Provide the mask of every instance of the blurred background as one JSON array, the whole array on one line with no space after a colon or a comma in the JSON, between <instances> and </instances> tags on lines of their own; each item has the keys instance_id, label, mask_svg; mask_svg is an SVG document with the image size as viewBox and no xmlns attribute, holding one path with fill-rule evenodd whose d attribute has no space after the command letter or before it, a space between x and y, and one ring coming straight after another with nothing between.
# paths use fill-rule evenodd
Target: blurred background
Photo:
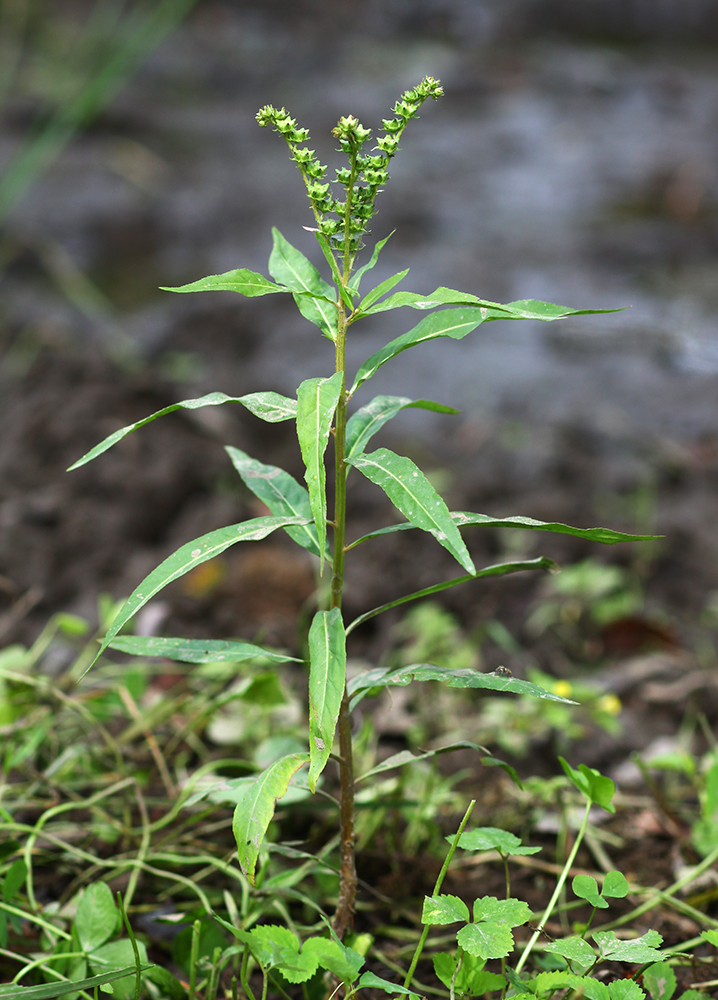
<instances>
[{"instance_id":1,"label":"blurred background","mask_svg":"<svg viewBox=\"0 0 718 1000\"><path fill-rule=\"evenodd\" d=\"M373 380L372 391L432 398L462 408L460 417L399 417L380 439L423 464L452 508L661 533L661 542L602 551L567 538L499 531L467 536L477 560L543 553L580 568L550 582L524 576L450 591L444 604L460 634L473 636L486 670L506 662L517 674L532 664L560 676L658 652L653 669L673 683L700 675L662 702L700 697L706 711L715 699L718 555L718 7L710 0L155 0L145 3L2 0L0 69L0 640L29 640L58 609L93 617L99 593L125 596L160 559L189 538L259 512L232 472L220 444L229 443L302 476L298 448L289 426L261 424L237 406L165 417L77 473L63 470L107 433L172 402L218 389L234 395L267 388L292 395L300 379L332 371L330 345L280 296L248 301L228 293L176 297L158 289L238 266L266 272L272 225L320 264L302 183L279 136L258 128L253 116L264 103L283 105L307 128L323 162L336 163L330 129L348 112L375 129L401 91L428 74L441 78L446 95L408 129L372 229L376 240L397 229L374 272L378 280L409 265L404 289L427 293L441 283L499 301L536 297L580 308L630 307L627 311L553 324L491 323L459 343L439 341L404 354ZM297 613L306 612L314 588L313 567L278 538L202 568L145 610L137 627L146 634L239 635L295 646ZM360 548L350 567L347 602L352 614L455 572L442 548L412 531ZM349 355L352 367L417 320L399 310L355 327ZM354 535L397 517L372 484L353 481ZM376 661L398 620L388 617L355 632L355 655Z\"/></svg>"}]
</instances>

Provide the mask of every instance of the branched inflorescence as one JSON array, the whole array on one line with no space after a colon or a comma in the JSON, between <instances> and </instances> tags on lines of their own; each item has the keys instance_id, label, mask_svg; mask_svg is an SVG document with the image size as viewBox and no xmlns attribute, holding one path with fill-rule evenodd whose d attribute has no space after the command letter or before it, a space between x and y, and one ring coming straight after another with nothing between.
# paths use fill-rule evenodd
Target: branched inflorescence
<instances>
[{"instance_id":1,"label":"branched inflorescence","mask_svg":"<svg viewBox=\"0 0 718 1000\"><path fill-rule=\"evenodd\" d=\"M383 120L384 133L377 138L376 155L365 154L361 151L371 136L371 130L364 128L354 116L342 117L331 133L339 140L340 149L348 156L349 166L336 169L335 183L345 188L343 200L333 197L329 183L323 180L328 168L318 161L315 151L302 144L309 140L309 131L298 126L284 108L278 109L268 105L259 110L256 118L262 128L270 125L286 139L292 156L304 179L319 233L328 239L332 248L343 253L345 260L353 258L362 245L362 238L374 213L376 196L388 179L388 163L398 150L401 136L410 119L414 117L426 98L438 99L444 93L440 83L432 77L425 77L419 85L405 92L393 109L393 118Z\"/></svg>"}]
</instances>

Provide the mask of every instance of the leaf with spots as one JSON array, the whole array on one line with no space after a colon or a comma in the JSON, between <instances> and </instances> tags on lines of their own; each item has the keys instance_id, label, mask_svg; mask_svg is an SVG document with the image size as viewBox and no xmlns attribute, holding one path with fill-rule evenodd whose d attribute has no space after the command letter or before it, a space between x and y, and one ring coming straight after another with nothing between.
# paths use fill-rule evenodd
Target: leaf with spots
<instances>
[{"instance_id":1,"label":"leaf with spots","mask_svg":"<svg viewBox=\"0 0 718 1000\"><path fill-rule=\"evenodd\" d=\"M308 640L310 656L309 692L310 708L310 767L308 781L311 791L315 792L317 780L327 762L332 749L337 721L344 692L346 675L346 643L344 627L340 609L316 612L310 628Z\"/></svg>"},{"instance_id":2,"label":"leaf with spots","mask_svg":"<svg viewBox=\"0 0 718 1000\"><path fill-rule=\"evenodd\" d=\"M276 761L261 773L247 789L235 808L233 823L233 832L237 842L239 862L243 872L251 884L254 884L255 869L259 851L275 811L276 803L287 791L291 777L309 760L309 755L304 753L286 755Z\"/></svg>"},{"instance_id":3,"label":"leaf with spots","mask_svg":"<svg viewBox=\"0 0 718 1000\"><path fill-rule=\"evenodd\" d=\"M445 503L421 470L409 458L397 455L386 448L381 448L372 453L359 455L351 459L350 464L358 469L373 482L381 487L395 506L415 526L432 534L457 560L466 571L472 574L476 572L473 562Z\"/></svg>"},{"instance_id":4,"label":"leaf with spots","mask_svg":"<svg viewBox=\"0 0 718 1000\"><path fill-rule=\"evenodd\" d=\"M123 627L144 605L169 584L189 572L197 566L215 557L237 542L261 540L275 530L291 525L307 524L306 519L297 517L260 517L212 531L184 545L166 559L141 582L124 604L110 626L92 663L87 667L88 671Z\"/></svg>"},{"instance_id":5,"label":"leaf with spots","mask_svg":"<svg viewBox=\"0 0 718 1000\"><path fill-rule=\"evenodd\" d=\"M161 290L182 293L228 290L249 297L253 297L282 292L287 293L290 289L274 283L261 274L245 268L241 268L215 275L211 275L182 286L171 287L161 286Z\"/></svg>"},{"instance_id":6,"label":"leaf with spots","mask_svg":"<svg viewBox=\"0 0 718 1000\"><path fill-rule=\"evenodd\" d=\"M226 450L236 470L249 490L263 502L274 516L291 515L312 520L312 512L308 492L289 473L278 467L264 464L252 458L238 448L227 446ZM288 535L298 544L319 557L320 553L315 524L309 523L300 527L290 526L285 529ZM325 559L331 559L331 554L325 544Z\"/></svg>"},{"instance_id":7,"label":"leaf with spots","mask_svg":"<svg viewBox=\"0 0 718 1000\"><path fill-rule=\"evenodd\" d=\"M308 489L310 505L316 528L320 557L320 574L323 568L326 539L326 473L324 457L336 408L343 383L343 372L337 372L329 378L311 378L301 383L298 389L297 431L302 457L306 466L305 477Z\"/></svg>"},{"instance_id":8,"label":"leaf with spots","mask_svg":"<svg viewBox=\"0 0 718 1000\"><path fill-rule=\"evenodd\" d=\"M72 471L93 460L133 432L160 417L181 409L191 410L233 402L242 404L256 416L268 422L279 422L295 418L297 411L297 401L274 392L257 392L238 397L231 397L222 392L213 392L201 397L182 401L168 406L134 423L121 428L111 434L74 463L66 471Z\"/></svg>"}]
</instances>

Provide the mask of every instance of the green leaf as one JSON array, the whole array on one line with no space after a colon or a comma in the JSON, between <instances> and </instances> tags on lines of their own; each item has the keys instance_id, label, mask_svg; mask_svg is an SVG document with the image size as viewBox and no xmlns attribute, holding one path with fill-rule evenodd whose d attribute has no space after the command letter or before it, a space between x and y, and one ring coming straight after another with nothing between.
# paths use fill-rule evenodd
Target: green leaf
<instances>
[{"instance_id":1,"label":"green leaf","mask_svg":"<svg viewBox=\"0 0 718 1000\"><path fill-rule=\"evenodd\" d=\"M326 541L326 475L324 457L335 412L343 384L343 372L337 372L329 378L312 378L301 383L298 389L297 434L306 469L305 478L308 488L310 504L316 527L320 556L320 575L323 569L324 554Z\"/></svg>"},{"instance_id":2,"label":"green leaf","mask_svg":"<svg viewBox=\"0 0 718 1000\"><path fill-rule=\"evenodd\" d=\"M350 311L353 310L353 303L351 290L344 285L341 275L339 271L336 259L326 238L319 231L315 231L315 235L325 257L331 269L333 278L340 294L345 304Z\"/></svg>"},{"instance_id":3,"label":"green leaf","mask_svg":"<svg viewBox=\"0 0 718 1000\"><path fill-rule=\"evenodd\" d=\"M134 431L162 416L180 409L190 410L232 402L241 403L255 415L268 422L279 422L296 417L297 402L273 392L252 393L241 397L231 397L221 392L212 392L202 397L182 401L166 407L141 420L115 431L69 467L67 471L72 471L93 460Z\"/></svg>"},{"instance_id":4,"label":"green leaf","mask_svg":"<svg viewBox=\"0 0 718 1000\"><path fill-rule=\"evenodd\" d=\"M486 766L501 767L518 788L523 791L524 787L522 782L515 768L506 762L493 756L486 756L481 758L482 765ZM541 849L527 848L522 848L521 853L526 854L531 854Z\"/></svg>"},{"instance_id":5,"label":"green leaf","mask_svg":"<svg viewBox=\"0 0 718 1000\"><path fill-rule=\"evenodd\" d=\"M572 768L560 755L559 760L564 771L575 786L592 802L612 813L616 810L611 801L615 793L615 785L612 780L600 774L600 772L583 764L579 765L578 771Z\"/></svg>"},{"instance_id":6,"label":"green leaf","mask_svg":"<svg viewBox=\"0 0 718 1000\"><path fill-rule=\"evenodd\" d=\"M287 515L300 517L311 521L313 515L307 490L302 486L288 473L278 467L261 463L237 448L227 446L226 450L236 470L249 490L263 502L275 516ZM298 527L289 527L285 529L288 535L298 544L316 555L320 556L316 527L311 523ZM331 555L325 543L325 558L330 559Z\"/></svg>"},{"instance_id":7,"label":"green leaf","mask_svg":"<svg viewBox=\"0 0 718 1000\"><path fill-rule=\"evenodd\" d=\"M464 951L462 957L461 966L454 980L457 963L457 958L446 953L438 953L433 956L434 969L437 976L449 989L453 981L456 994L460 996L480 996L485 993L505 989L506 981L503 976L485 971L485 960L476 957Z\"/></svg>"},{"instance_id":8,"label":"green leaf","mask_svg":"<svg viewBox=\"0 0 718 1000\"><path fill-rule=\"evenodd\" d=\"M356 618L347 628L347 635L364 622L396 606L437 593L457 585L487 577L500 576L515 572L540 569L554 572L559 568L553 561L544 557L535 559L497 564L463 576L428 587L373 609Z\"/></svg>"},{"instance_id":9,"label":"green leaf","mask_svg":"<svg viewBox=\"0 0 718 1000\"><path fill-rule=\"evenodd\" d=\"M675 974L671 966L666 962L658 962L646 969L643 974L643 982L653 1000L671 1000L677 987L677 982Z\"/></svg>"},{"instance_id":10,"label":"green leaf","mask_svg":"<svg viewBox=\"0 0 718 1000\"><path fill-rule=\"evenodd\" d=\"M507 966L505 970L506 976L510 986L512 987L516 994L524 996L536 994L536 979L523 980L514 970ZM606 1000L608 1000L608 996L606 992Z\"/></svg>"},{"instance_id":11,"label":"green leaf","mask_svg":"<svg viewBox=\"0 0 718 1000\"><path fill-rule=\"evenodd\" d=\"M608 903L599 892L597 882L592 876L584 874L580 874L575 876L572 882L572 888L575 895L586 900L593 906L599 908L608 908Z\"/></svg>"},{"instance_id":12,"label":"green leaf","mask_svg":"<svg viewBox=\"0 0 718 1000\"><path fill-rule=\"evenodd\" d=\"M692 989L688 989L683 992L678 1000L708 1000L708 995L700 990Z\"/></svg>"},{"instance_id":13,"label":"green leaf","mask_svg":"<svg viewBox=\"0 0 718 1000\"><path fill-rule=\"evenodd\" d=\"M618 979L608 984L608 989L610 1000L645 1000L646 994L636 982L628 979L619 980Z\"/></svg>"},{"instance_id":14,"label":"green leaf","mask_svg":"<svg viewBox=\"0 0 718 1000\"><path fill-rule=\"evenodd\" d=\"M308 641L310 656L309 692L310 710L310 767L308 781L311 791L315 792L317 779L325 767L332 749L337 721L345 688L346 672L346 639L340 608L315 613L309 632Z\"/></svg>"},{"instance_id":15,"label":"green leaf","mask_svg":"<svg viewBox=\"0 0 718 1000\"><path fill-rule=\"evenodd\" d=\"M310 953L316 956L320 966L335 975L347 985L351 985L357 978L360 970L365 963L365 958L352 949L341 944L339 940L315 937L311 937L304 942L303 953Z\"/></svg>"},{"instance_id":16,"label":"green leaf","mask_svg":"<svg viewBox=\"0 0 718 1000\"><path fill-rule=\"evenodd\" d=\"M629 886L625 876L619 871L614 870L607 873L604 877L601 890L603 896L609 898L623 898L628 894Z\"/></svg>"},{"instance_id":17,"label":"green leaf","mask_svg":"<svg viewBox=\"0 0 718 1000\"><path fill-rule=\"evenodd\" d=\"M401 985L393 983L376 975L372 972L368 971L363 973L357 985L360 988L370 988L379 989L391 995L406 995L410 997L418 999L418 995Z\"/></svg>"},{"instance_id":18,"label":"green leaf","mask_svg":"<svg viewBox=\"0 0 718 1000\"><path fill-rule=\"evenodd\" d=\"M274 283L259 273L244 268L232 270L218 275L212 275L182 286L172 287L161 286L161 290L184 293L194 292L226 290L236 292L244 296L253 297L280 292L286 292L290 289Z\"/></svg>"},{"instance_id":19,"label":"green leaf","mask_svg":"<svg viewBox=\"0 0 718 1000\"><path fill-rule=\"evenodd\" d=\"M701 931L701 936L709 943L718 949L718 930L712 929Z\"/></svg>"},{"instance_id":20,"label":"green leaf","mask_svg":"<svg viewBox=\"0 0 718 1000\"><path fill-rule=\"evenodd\" d=\"M589 1000L609 1000L609 991L605 984L588 976L581 976L565 971L541 972L536 978L535 983L537 996L552 995L556 990L565 989L575 990L578 996L584 996Z\"/></svg>"},{"instance_id":21,"label":"green leaf","mask_svg":"<svg viewBox=\"0 0 718 1000\"><path fill-rule=\"evenodd\" d=\"M105 882L97 882L90 885L83 894L78 904L74 924L82 950L86 952L92 952L109 939L116 930L118 914L111 891Z\"/></svg>"},{"instance_id":22,"label":"green leaf","mask_svg":"<svg viewBox=\"0 0 718 1000\"><path fill-rule=\"evenodd\" d=\"M450 337L459 341L485 320L485 311L481 309L464 308L466 309L450 309L428 316L408 332L390 342L372 355L361 365L349 394L353 395L360 385L373 376L380 367L403 351L420 343L442 337Z\"/></svg>"},{"instance_id":23,"label":"green leaf","mask_svg":"<svg viewBox=\"0 0 718 1000\"><path fill-rule=\"evenodd\" d=\"M388 236L376 244L369 262L358 269L349 282L349 288L354 291L358 291L360 285L361 279L365 273L374 268L377 262L378 258L380 252L391 237L394 231Z\"/></svg>"},{"instance_id":24,"label":"green leaf","mask_svg":"<svg viewBox=\"0 0 718 1000\"><path fill-rule=\"evenodd\" d=\"M297 658L243 641L197 640L178 638L127 636L118 636L109 644L110 648L135 656L159 657L189 663L240 662L250 659L261 659L273 662L302 662Z\"/></svg>"},{"instance_id":25,"label":"green leaf","mask_svg":"<svg viewBox=\"0 0 718 1000\"><path fill-rule=\"evenodd\" d=\"M368 310L367 314L373 314L406 306L419 310L433 310L443 306L451 305L458 306L477 306L482 307L485 314L485 319L495 318L494 313L507 319L520 318L507 306L481 299L468 293L463 293L441 286L436 289L429 296L411 292L399 292Z\"/></svg>"},{"instance_id":26,"label":"green leaf","mask_svg":"<svg viewBox=\"0 0 718 1000\"><path fill-rule=\"evenodd\" d=\"M53 1000L57 997L83 990L88 990L106 983L115 982L128 976L135 977L136 969L134 965L78 981L63 981L34 987L8 986L0 986L0 996L5 1000ZM145 971L153 966L143 966L141 970Z\"/></svg>"},{"instance_id":27,"label":"green leaf","mask_svg":"<svg viewBox=\"0 0 718 1000\"><path fill-rule=\"evenodd\" d=\"M334 340L336 336L337 310L334 304L335 298L334 288L324 281L316 267L298 250L291 245L276 228L272 228L273 247L269 260L269 273L279 282L296 293L294 298L299 310L306 319L318 326L329 339Z\"/></svg>"},{"instance_id":28,"label":"green leaf","mask_svg":"<svg viewBox=\"0 0 718 1000\"><path fill-rule=\"evenodd\" d=\"M126 939L109 942L96 949L88 957L88 961L94 972L99 974L103 968L124 968L134 957L134 951L131 942ZM132 974L115 981L112 992L120 1000L129 1000L134 997L136 985L136 970L133 969ZM147 963L147 954L145 944L141 941L136 941L141 963Z\"/></svg>"},{"instance_id":29,"label":"green leaf","mask_svg":"<svg viewBox=\"0 0 718 1000\"><path fill-rule=\"evenodd\" d=\"M408 268L403 271L396 274L386 279L369 292L361 302L358 307L359 312L365 312L380 298L388 292L405 278L409 271Z\"/></svg>"},{"instance_id":30,"label":"green leaf","mask_svg":"<svg viewBox=\"0 0 718 1000\"><path fill-rule=\"evenodd\" d=\"M520 838L509 832L498 828L490 827L483 827L467 831L462 834L458 844L459 848L469 851L484 851L495 849L508 856L519 856L532 855L540 851L542 847L522 847ZM445 838L450 843L454 842L455 834Z\"/></svg>"},{"instance_id":31,"label":"green leaf","mask_svg":"<svg viewBox=\"0 0 718 1000\"><path fill-rule=\"evenodd\" d=\"M304 519L291 517L259 517L210 532L182 546L146 577L125 602L108 630L99 650L88 669L94 664L120 630L149 600L170 583L184 575L197 566L220 554L229 547L239 542L261 540L273 531L291 524L304 524Z\"/></svg>"},{"instance_id":32,"label":"green leaf","mask_svg":"<svg viewBox=\"0 0 718 1000\"><path fill-rule=\"evenodd\" d=\"M362 781L381 773L442 754L461 749L470 749L479 752L486 752L484 748L476 744L466 741L458 741L449 745L429 751L422 752L415 754L408 750L401 751L391 756L372 769L355 779L356 782Z\"/></svg>"},{"instance_id":33,"label":"green leaf","mask_svg":"<svg viewBox=\"0 0 718 1000\"><path fill-rule=\"evenodd\" d=\"M458 668L450 669L431 664L413 664L396 669L387 667L375 668L351 679L347 686L353 705L360 700L354 696L366 690L390 686L406 686L413 681L439 681L453 688L474 688L528 695L542 699L570 704L576 703L547 691L531 682L492 673L484 673L468 668Z\"/></svg>"},{"instance_id":34,"label":"green leaf","mask_svg":"<svg viewBox=\"0 0 718 1000\"><path fill-rule=\"evenodd\" d=\"M466 925L461 928L457 935L458 944L470 954L483 959L500 958L507 956L513 950L514 942L511 930L508 925L483 922Z\"/></svg>"},{"instance_id":35,"label":"green leaf","mask_svg":"<svg viewBox=\"0 0 718 1000\"><path fill-rule=\"evenodd\" d=\"M589 309L577 310L567 307L535 300L520 300L507 304L503 304L483 299L471 294L440 286L428 296L401 291L370 311L375 312L407 306L417 309L434 309L443 305L473 305L486 308L488 320L505 319L529 319L550 321L571 316L601 314L622 311L621 309Z\"/></svg>"},{"instance_id":36,"label":"green leaf","mask_svg":"<svg viewBox=\"0 0 718 1000\"><path fill-rule=\"evenodd\" d=\"M348 461L362 453L372 436L401 410L407 408L418 408L448 414L457 414L459 410L428 400L412 400L406 397L386 396L377 396L370 403L354 413L347 423L346 432L346 456Z\"/></svg>"},{"instance_id":37,"label":"green leaf","mask_svg":"<svg viewBox=\"0 0 718 1000\"><path fill-rule=\"evenodd\" d=\"M14 897L27 878L28 870L26 862L21 858L15 860L4 877L2 884L2 897L5 902L10 902Z\"/></svg>"},{"instance_id":38,"label":"green leaf","mask_svg":"<svg viewBox=\"0 0 718 1000\"><path fill-rule=\"evenodd\" d=\"M601 961L616 961L637 964L657 962L663 959L662 953L657 949L663 941L662 937L656 930L650 930L641 937L631 940L618 940L613 932L594 932L592 936L600 951Z\"/></svg>"},{"instance_id":39,"label":"green leaf","mask_svg":"<svg viewBox=\"0 0 718 1000\"><path fill-rule=\"evenodd\" d=\"M550 943L545 946L545 951L562 956L570 962L575 963L584 968L588 968L594 964L596 957L595 952L585 940L577 936L566 938Z\"/></svg>"},{"instance_id":40,"label":"green leaf","mask_svg":"<svg viewBox=\"0 0 718 1000\"><path fill-rule=\"evenodd\" d=\"M446 925L460 921L466 923L471 919L466 903L458 897L451 895L442 894L434 896L425 896L424 901L421 922L427 925Z\"/></svg>"},{"instance_id":41,"label":"green leaf","mask_svg":"<svg viewBox=\"0 0 718 1000\"><path fill-rule=\"evenodd\" d=\"M291 778L309 759L309 755L305 753L288 755L279 759L261 773L247 789L234 812L233 831L238 847L238 857L241 868L250 883L254 886L254 875L259 851L268 827L274 814L276 803L286 792Z\"/></svg>"},{"instance_id":42,"label":"green leaf","mask_svg":"<svg viewBox=\"0 0 718 1000\"><path fill-rule=\"evenodd\" d=\"M395 506L416 526L432 534L457 560L468 573L475 574L475 567L461 536L451 517L447 506L421 470L409 458L397 455L386 448L381 448L374 452L357 456L349 462L375 484L381 487Z\"/></svg>"},{"instance_id":43,"label":"green leaf","mask_svg":"<svg viewBox=\"0 0 718 1000\"><path fill-rule=\"evenodd\" d=\"M526 923L532 914L526 902L514 898L500 899L490 896L475 900L473 908L473 917L475 922L483 921L515 927Z\"/></svg>"},{"instance_id":44,"label":"green leaf","mask_svg":"<svg viewBox=\"0 0 718 1000\"><path fill-rule=\"evenodd\" d=\"M503 518L496 518L486 515L467 512L452 512L451 516L458 527L479 526L525 529L565 534L604 544L612 545L622 542L629 542L654 540L663 536L628 534L601 527L595 528L576 528L557 522L542 522L529 517L515 516Z\"/></svg>"}]
</instances>

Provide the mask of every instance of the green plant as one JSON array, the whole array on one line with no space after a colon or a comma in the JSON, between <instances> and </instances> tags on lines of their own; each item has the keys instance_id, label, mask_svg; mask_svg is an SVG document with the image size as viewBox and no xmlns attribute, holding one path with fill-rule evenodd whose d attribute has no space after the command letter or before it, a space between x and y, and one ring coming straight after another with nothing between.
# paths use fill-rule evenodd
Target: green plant
<instances>
[{"instance_id":1,"label":"green plant","mask_svg":"<svg viewBox=\"0 0 718 1000\"><path fill-rule=\"evenodd\" d=\"M272 392L257 392L234 398L219 392L174 404L110 435L71 467L84 465L146 423L175 410L238 402L263 421L295 421L305 472L306 489L284 471L230 447L227 454L245 485L269 508L271 514L215 530L182 546L139 584L108 629L96 659L109 647L127 653L203 664L220 658L241 664L264 651L249 643L119 636L126 623L165 586L238 542L258 540L281 528L317 558L320 579L326 563L332 567L327 605L316 611L309 629L309 748L284 754L245 784L235 810L234 827L240 865L250 883L254 883L260 851L276 808L297 772L308 765L306 784L313 793L330 758L338 764L340 885L333 929L340 938L351 924L357 882L354 855L354 774L351 723L351 711L369 692L416 681L440 681L451 687L509 692L557 701L566 700L504 670L492 673L420 663L374 668L346 681L346 640L356 627L381 612L464 583L530 569L556 570L549 558L510 561L477 570L459 529L490 526L564 533L607 544L643 539L602 528L583 529L521 517L498 517L450 510L415 463L383 447L367 453L369 440L402 409L414 407L447 414L457 412L437 402L384 395L376 397L349 416L348 407L358 390L385 364L412 346L445 336L458 341L488 321L529 319L547 321L594 310L575 310L528 299L503 305L442 286L429 295L392 291L408 272L393 275L362 296L360 286L389 237L377 242L366 264L354 269L402 133L426 99L442 96L440 84L429 76L398 100L371 155L363 152L371 133L352 116L341 118L333 133L349 162L336 171L337 199L324 178L327 169L305 144L310 135L283 110L264 106L257 116L260 126L271 126L282 135L303 178L315 220L314 232L334 282L326 282L314 265L275 228L269 264L271 279L243 268L212 276L169 291L186 292L229 290L247 296L291 294L300 312L334 345L334 373L302 381L295 399ZM356 546L405 528L428 531L461 564L463 575L396 599L345 624L342 617L345 559ZM350 381L344 370L348 330L362 318L405 306L427 314L418 324L368 357ZM347 537L347 477L355 469L381 488L406 520L350 541ZM331 438L334 445L334 504L332 518L328 517L325 455ZM255 955L264 970L270 966Z\"/></svg>"}]
</instances>

